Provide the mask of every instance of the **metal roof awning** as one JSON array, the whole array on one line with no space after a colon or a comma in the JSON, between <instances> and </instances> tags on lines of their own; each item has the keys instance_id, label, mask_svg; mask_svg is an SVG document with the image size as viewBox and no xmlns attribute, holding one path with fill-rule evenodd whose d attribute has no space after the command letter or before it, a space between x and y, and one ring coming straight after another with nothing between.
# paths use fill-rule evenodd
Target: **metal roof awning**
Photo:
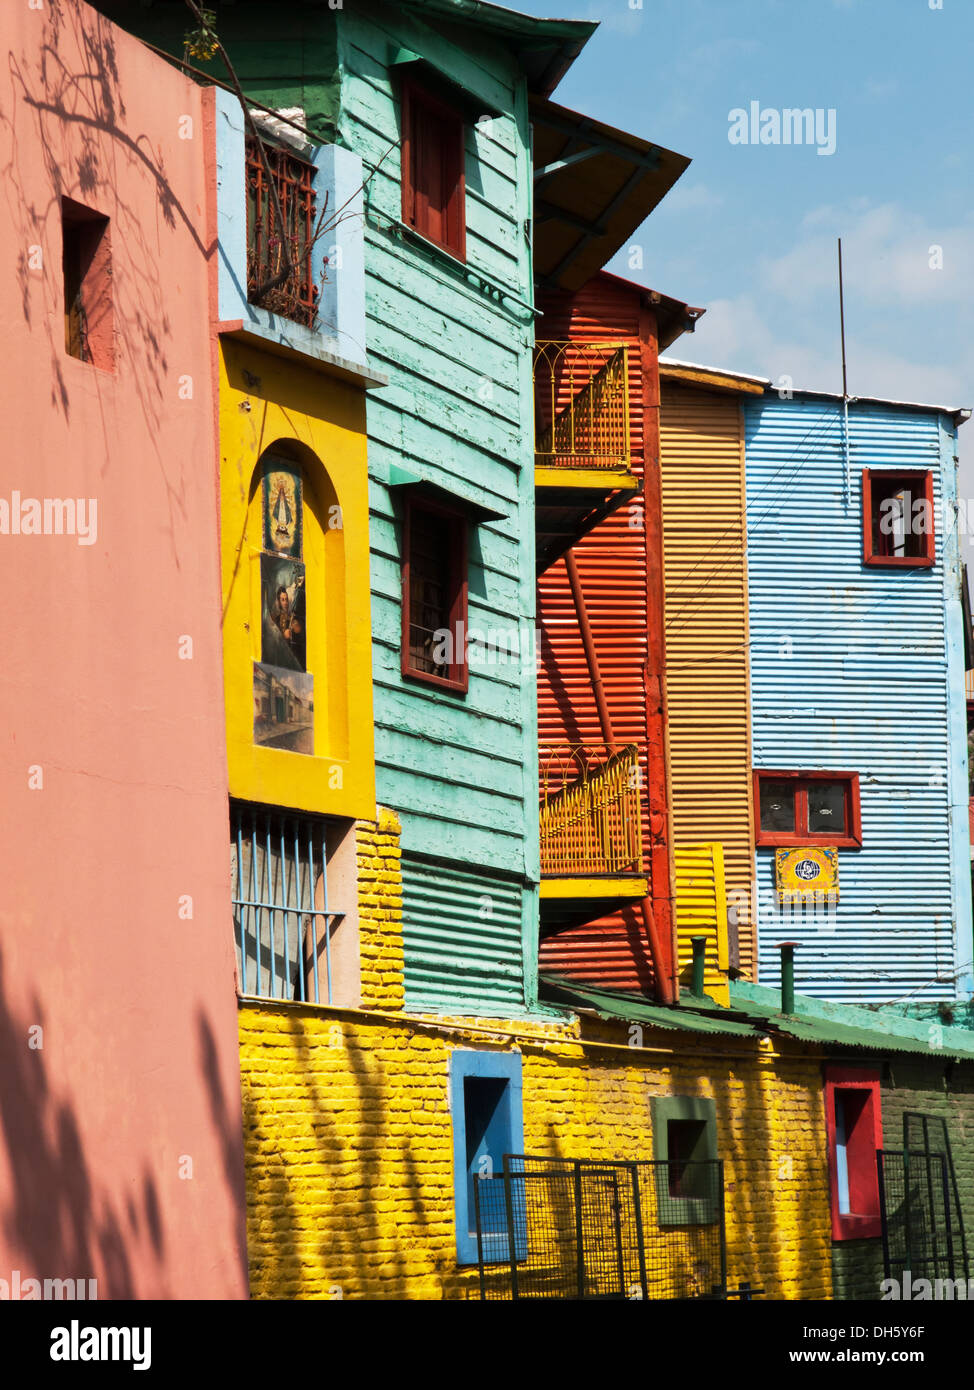
<instances>
[{"instance_id":1,"label":"metal roof awning","mask_svg":"<svg viewBox=\"0 0 974 1390\"><path fill-rule=\"evenodd\" d=\"M528 80L529 90L547 96L558 84L598 26L598 21L540 18L482 0L400 0L401 6L422 17L435 16L460 24L472 25L509 45L516 54Z\"/></svg>"},{"instance_id":2,"label":"metal roof awning","mask_svg":"<svg viewBox=\"0 0 974 1390\"><path fill-rule=\"evenodd\" d=\"M643 1023L649 1026L685 1033L728 1036L756 1039L762 1034L749 1024L732 1018L724 1019L654 1004L642 997L623 992L601 990L564 981L557 977L541 974L540 979L540 994L547 1001L594 1013L601 1018Z\"/></svg>"},{"instance_id":3,"label":"metal roof awning","mask_svg":"<svg viewBox=\"0 0 974 1390\"><path fill-rule=\"evenodd\" d=\"M536 277L544 284L577 291L622 247L691 163L688 158L536 96L530 103L534 142L534 253Z\"/></svg>"},{"instance_id":4,"label":"metal roof awning","mask_svg":"<svg viewBox=\"0 0 974 1390\"><path fill-rule=\"evenodd\" d=\"M730 1011L732 1016L750 1022L755 1026L816 1046L821 1051L837 1048L853 1048L881 1059L890 1053L931 1057L929 1022L910 1018L892 1009L867 1009L859 1005L840 1005L800 995L795 995L795 1013L781 1013L779 992L750 982L736 981L730 985ZM945 1060L974 1060L974 1030L944 1026L936 1055Z\"/></svg>"},{"instance_id":5,"label":"metal roof awning","mask_svg":"<svg viewBox=\"0 0 974 1390\"><path fill-rule=\"evenodd\" d=\"M391 69L406 72L424 82L450 101L471 120L476 121L480 116L496 117L504 114L502 109L496 102L464 85L450 69L430 57L400 46L392 49L388 64Z\"/></svg>"},{"instance_id":6,"label":"metal roof awning","mask_svg":"<svg viewBox=\"0 0 974 1390\"><path fill-rule=\"evenodd\" d=\"M598 275L599 280L638 294L655 315L657 329L658 351L663 352L684 332L694 332L696 324L706 311L703 307L697 307L610 272L603 270ZM662 358L659 364L662 370Z\"/></svg>"},{"instance_id":7,"label":"metal roof awning","mask_svg":"<svg viewBox=\"0 0 974 1390\"><path fill-rule=\"evenodd\" d=\"M665 359L661 357L659 361L659 371L661 379L711 390L743 394L764 394L770 383L764 379L746 376L742 374Z\"/></svg>"},{"instance_id":8,"label":"metal roof awning","mask_svg":"<svg viewBox=\"0 0 974 1390\"><path fill-rule=\"evenodd\" d=\"M631 473L622 471L543 468L535 470L535 499L536 567L539 575L552 566L585 535L641 490L641 483Z\"/></svg>"},{"instance_id":9,"label":"metal roof awning","mask_svg":"<svg viewBox=\"0 0 974 1390\"><path fill-rule=\"evenodd\" d=\"M398 465L392 465L389 470L388 488L393 492L402 490L462 509L476 522L500 520L509 515L509 510L501 510L470 498L450 485L441 482L423 478Z\"/></svg>"}]
</instances>

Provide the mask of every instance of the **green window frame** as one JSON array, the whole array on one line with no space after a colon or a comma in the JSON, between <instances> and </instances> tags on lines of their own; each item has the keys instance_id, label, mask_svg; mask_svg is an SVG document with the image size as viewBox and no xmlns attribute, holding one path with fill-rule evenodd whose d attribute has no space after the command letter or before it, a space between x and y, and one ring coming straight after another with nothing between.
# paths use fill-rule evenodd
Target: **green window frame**
<instances>
[{"instance_id":1,"label":"green window frame","mask_svg":"<svg viewBox=\"0 0 974 1390\"><path fill-rule=\"evenodd\" d=\"M719 1193L711 1181L703 1185L706 1189L698 1195L691 1191L683 1193L672 1191L674 1179L679 1177L679 1170L671 1166L687 1156L685 1142L689 1126L700 1126L692 1146L692 1161L717 1161L718 1155L716 1108L714 1099L703 1097L671 1096L651 1098L651 1114L654 1160L669 1166L655 1168L657 1204L657 1223L661 1226L709 1225L719 1221ZM683 1143L676 1142L680 1131L670 1125L685 1127L681 1136Z\"/></svg>"}]
</instances>

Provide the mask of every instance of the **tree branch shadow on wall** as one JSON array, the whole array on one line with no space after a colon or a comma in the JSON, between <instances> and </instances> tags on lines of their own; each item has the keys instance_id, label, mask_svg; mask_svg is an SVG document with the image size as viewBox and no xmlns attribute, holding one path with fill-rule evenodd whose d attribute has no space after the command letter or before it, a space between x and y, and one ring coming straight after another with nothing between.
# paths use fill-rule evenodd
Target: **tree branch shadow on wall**
<instances>
[{"instance_id":1,"label":"tree branch shadow on wall","mask_svg":"<svg viewBox=\"0 0 974 1390\"><path fill-rule=\"evenodd\" d=\"M133 1191L122 1210L120 1199L109 1194L87 1161L77 1110L70 1097L59 1093L52 1079L44 1045L45 1009L35 995L27 1012L18 1012L8 999L3 954L0 948L0 1131L12 1192L0 1230L5 1245L30 1263L23 1277L98 1280L98 1298L132 1299L137 1293L130 1247L146 1239L160 1260L166 1249L156 1183L147 1165L129 1181ZM8 1257L0 1278L10 1278L12 1260ZM124 1191L124 1182L113 1183L114 1193Z\"/></svg>"},{"instance_id":2,"label":"tree branch shadow on wall","mask_svg":"<svg viewBox=\"0 0 974 1390\"><path fill-rule=\"evenodd\" d=\"M665 1069L646 1066L644 1105L655 1095L715 1097L718 1123L718 1157L724 1161L728 1288L735 1289L745 1281L766 1291L761 1297L782 1298L786 1287L804 1290L796 1296L810 1298L825 1296L820 1284L830 1278L823 1111L820 1152L787 1152L786 1130L774 1123L773 1109L787 1097L780 1073L775 1074L776 1085L770 1090L761 1082L764 1069L755 1057L714 1059L697 1064L675 1052L672 1065ZM561 1127L549 1121L543 1123L541 1151L552 1158L653 1159L651 1129L641 1104L632 1103L632 1124L615 1125L610 1140L603 1121L594 1127L589 1143L566 1143ZM703 1288L709 1275L692 1254L692 1241L683 1250L673 1241L668 1274L679 1286ZM596 1067L583 1061L552 1056L552 1063L571 1072L583 1067L592 1078L600 1072L621 1075L620 1066ZM799 1077L816 1064L795 1057L789 1085L807 1092L814 1085L809 1077ZM646 1231L647 1244L666 1238L650 1210ZM822 1223L819 1232L809 1231L805 1224L810 1216ZM577 1094L577 1086L558 1082L553 1089ZM809 1254L816 1249L819 1269ZM689 1069L700 1065L701 1070L695 1077ZM817 1116L814 1100L809 1113Z\"/></svg>"},{"instance_id":3,"label":"tree branch shadow on wall","mask_svg":"<svg viewBox=\"0 0 974 1390\"><path fill-rule=\"evenodd\" d=\"M377 1056L369 1045L347 1035L338 1021L328 1024L328 1041L308 1030L305 1019L293 1009L265 1007L288 1020L287 1038L293 1043L299 1066L271 1080L261 1067L243 1066L244 1131L247 1138L248 1238L254 1296L275 1298L416 1297L417 1279L409 1258L429 1243L430 1222L437 1222L425 1195L440 1176L452 1185L452 1165L445 1174L425 1173L413 1150L412 1137L401 1132L409 1117L410 1089L387 1084L393 1074L386 1049L400 1050L389 1040ZM300 1138L293 1133L294 1116L287 1092L299 1077L311 1123ZM327 1094L328 1084L354 1088L355 1100ZM437 1282L439 1268L433 1259L423 1279L428 1287ZM430 1077L431 1085L446 1086L446 1072ZM360 1118L351 1124L341 1118L350 1111Z\"/></svg>"},{"instance_id":4,"label":"tree branch shadow on wall","mask_svg":"<svg viewBox=\"0 0 974 1390\"><path fill-rule=\"evenodd\" d=\"M124 252L125 273L112 276L115 336L126 393L138 403L166 494L173 559L180 566L179 532L187 522L180 472L196 461L167 458L157 440L168 410L192 408L177 396L177 372L169 358L175 344L168 305L173 286L167 279L167 252L175 250L174 234L181 233L205 264L215 249L204 242L197 227L203 214L185 208L170 183L163 149L154 149L148 135L125 130L126 109L120 83L113 25L90 8L50 3L36 18L44 27L43 41L21 55L8 51L8 91L0 106L0 131L5 139L1 183L20 238L16 272L26 330L44 334L50 367L51 407L70 422L72 407L70 374L65 372L64 311L61 277L61 198L69 197L111 217L112 248ZM114 386L113 375L88 366L101 410L106 460L116 442L110 408ZM31 193L39 161L46 177L47 195L39 203ZM61 54L78 52L84 58L79 68ZM155 206L156 226L148 225L144 209ZM201 133L196 134L191 147L201 151ZM122 188L131 188L133 198L123 197ZM174 114L173 141L179 139Z\"/></svg>"}]
</instances>

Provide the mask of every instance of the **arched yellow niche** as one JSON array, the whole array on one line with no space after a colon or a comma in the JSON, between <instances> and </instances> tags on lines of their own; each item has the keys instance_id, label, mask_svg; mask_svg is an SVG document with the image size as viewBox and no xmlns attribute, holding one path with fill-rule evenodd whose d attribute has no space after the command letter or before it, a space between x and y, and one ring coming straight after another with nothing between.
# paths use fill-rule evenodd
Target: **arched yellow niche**
<instances>
[{"instance_id":1,"label":"arched yellow niche","mask_svg":"<svg viewBox=\"0 0 974 1390\"><path fill-rule=\"evenodd\" d=\"M360 389L239 341L222 339L220 357L221 499L224 673L230 795L241 799L340 816L375 819L367 479L364 394Z\"/></svg>"}]
</instances>

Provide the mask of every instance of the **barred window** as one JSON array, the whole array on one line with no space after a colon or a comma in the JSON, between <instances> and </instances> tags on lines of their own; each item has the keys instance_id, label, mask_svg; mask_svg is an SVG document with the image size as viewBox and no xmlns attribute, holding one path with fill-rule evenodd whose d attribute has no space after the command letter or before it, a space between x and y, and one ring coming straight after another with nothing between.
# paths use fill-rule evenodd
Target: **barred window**
<instances>
[{"instance_id":1,"label":"barred window","mask_svg":"<svg viewBox=\"0 0 974 1390\"><path fill-rule=\"evenodd\" d=\"M231 806L231 872L234 930L241 995L313 1003L333 1003L332 937L344 914L331 910L329 903L327 821L234 802Z\"/></svg>"},{"instance_id":2,"label":"barred window","mask_svg":"<svg viewBox=\"0 0 974 1390\"><path fill-rule=\"evenodd\" d=\"M270 311L313 328L317 314L318 289L314 282L312 255L316 226L315 168L292 151L248 136L246 142L248 255L247 263L248 297ZM290 275L280 284L255 298L261 287L280 273L284 265L283 250L286 242L292 269ZM284 243L273 197L259 152L259 142L263 149L280 205L284 228Z\"/></svg>"}]
</instances>

